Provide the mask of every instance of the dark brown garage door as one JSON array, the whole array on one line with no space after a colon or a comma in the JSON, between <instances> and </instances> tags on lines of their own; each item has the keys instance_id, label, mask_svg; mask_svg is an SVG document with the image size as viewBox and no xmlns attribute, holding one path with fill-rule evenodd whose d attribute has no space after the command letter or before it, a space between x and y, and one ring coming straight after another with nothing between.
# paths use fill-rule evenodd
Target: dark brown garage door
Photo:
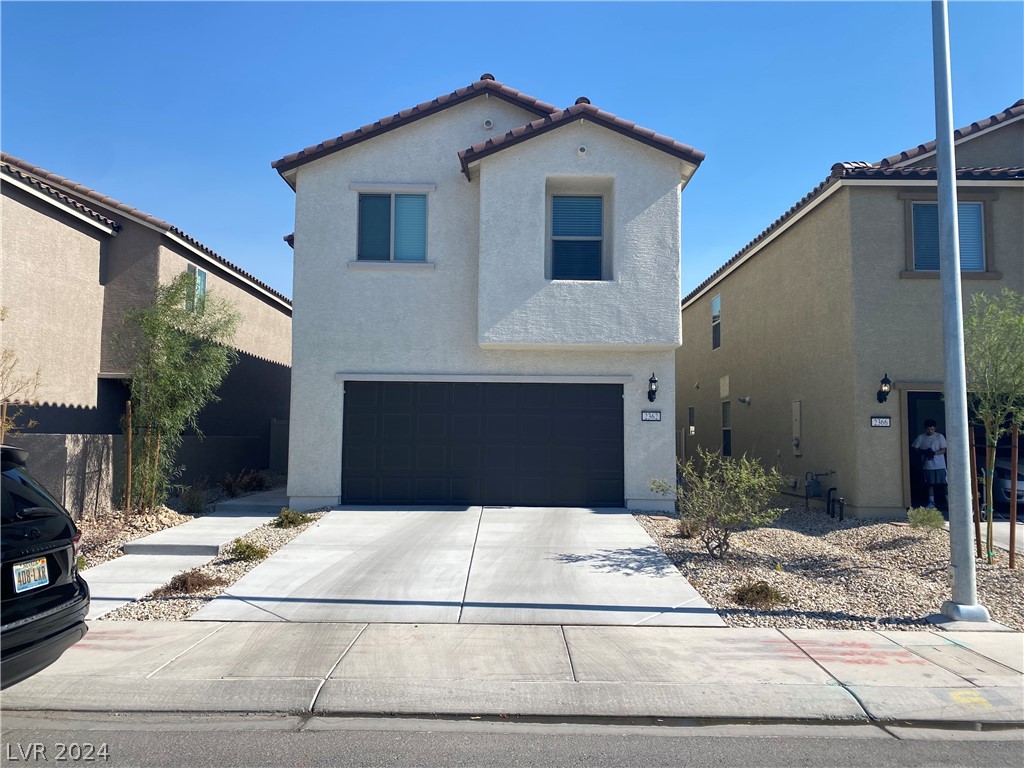
<instances>
[{"instance_id":1,"label":"dark brown garage door","mask_svg":"<svg viewBox=\"0 0 1024 768\"><path fill-rule=\"evenodd\" d=\"M343 439L343 500L348 503L389 504L475 504L498 505L622 506L624 501L622 385L407 382L345 382L345 388Z\"/></svg>"}]
</instances>

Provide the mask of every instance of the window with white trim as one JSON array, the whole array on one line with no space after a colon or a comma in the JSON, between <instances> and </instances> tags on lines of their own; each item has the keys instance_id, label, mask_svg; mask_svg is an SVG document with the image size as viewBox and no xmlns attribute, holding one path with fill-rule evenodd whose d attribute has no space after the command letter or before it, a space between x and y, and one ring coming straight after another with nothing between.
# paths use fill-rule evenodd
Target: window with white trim
<instances>
[{"instance_id":1,"label":"window with white trim","mask_svg":"<svg viewBox=\"0 0 1024 768\"><path fill-rule=\"evenodd\" d=\"M426 226L427 196L422 194L382 193L378 194L360 193L358 203L358 242L357 259L365 261L426 261Z\"/></svg>"},{"instance_id":2,"label":"window with white trim","mask_svg":"<svg viewBox=\"0 0 1024 768\"><path fill-rule=\"evenodd\" d=\"M936 202L912 202L913 267L915 271L938 271L940 267L939 260L939 241L938 210ZM983 206L982 202L959 202L958 207L960 257L961 271L970 272L985 272Z\"/></svg>"},{"instance_id":3,"label":"window with white trim","mask_svg":"<svg viewBox=\"0 0 1024 768\"><path fill-rule=\"evenodd\" d=\"M718 349L721 345L721 298L719 294L713 297L711 304L712 324L712 349Z\"/></svg>"},{"instance_id":4,"label":"window with white trim","mask_svg":"<svg viewBox=\"0 0 1024 768\"><path fill-rule=\"evenodd\" d=\"M551 280L603 280L604 216L604 197L597 195L551 195Z\"/></svg>"},{"instance_id":5,"label":"window with white trim","mask_svg":"<svg viewBox=\"0 0 1024 768\"><path fill-rule=\"evenodd\" d=\"M207 278L207 271L198 268L192 264L187 265L187 271L189 275L193 276L195 281L193 291L186 296L186 311L202 314L205 307L205 302Z\"/></svg>"}]
</instances>

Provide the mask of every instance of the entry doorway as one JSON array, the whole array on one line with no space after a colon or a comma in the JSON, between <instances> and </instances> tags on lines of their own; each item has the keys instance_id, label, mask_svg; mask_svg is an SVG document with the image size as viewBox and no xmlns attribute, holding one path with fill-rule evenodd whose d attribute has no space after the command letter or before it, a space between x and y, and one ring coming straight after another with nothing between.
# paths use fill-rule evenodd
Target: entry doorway
<instances>
[{"instance_id":1,"label":"entry doorway","mask_svg":"<svg viewBox=\"0 0 1024 768\"><path fill-rule=\"evenodd\" d=\"M908 461L910 488L910 505L915 507L928 505L927 487L924 481L923 460L920 452L910 447L916 437L925 431L924 422L928 419L934 419L937 424L937 432L946 435L944 402L940 391L907 391L907 422L908 442L905 449L908 454ZM947 485L935 486L935 506L944 511L948 511L947 496Z\"/></svg>"}]
</instances>

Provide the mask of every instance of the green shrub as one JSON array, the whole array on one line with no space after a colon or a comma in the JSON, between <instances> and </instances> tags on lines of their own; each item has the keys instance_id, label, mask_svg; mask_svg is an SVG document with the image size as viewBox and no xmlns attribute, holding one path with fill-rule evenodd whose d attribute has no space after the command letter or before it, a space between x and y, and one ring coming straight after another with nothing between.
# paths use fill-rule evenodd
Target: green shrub
<instances>
[{"instance_id":1,"label":"green shrub","mask_svg":"<svg viewBox=\"0 0 1024 768\"><path fill-rule=\"evenodd\" d=\"M701 524L696 520L689 518L681 517L679 521L679 533L682 538L687 539L692 539L698 537L701 533Z\"/></svg>"},{"instance_id":2,"label":"green shrub","mask_svg":"<svg viewBox=\"0 0 1024 768\"><path fill-rule=\"evenodd\" d=\"M917 507L908 510L908 520L911 526L918 529L931 530L943 530L945 527L945 520L941 511L935 508Z\"/></svg>"},{"instance_id":3,"label":"green shrub","mask_svg":"<svg viewBox=\"0 0 1024 768\"><path fill-rule=\"evenodd\" d=\"M230 473L227 473L221 482L221 488L228 497L233 498L237 497L239 493L239 489L238 478Z\"/></svg>"},{"instance_id":4,"label":"green shrub","mask_svg":"<svg viewBox=\"0 0 1024 768\"><path fill-rule=\"evenodd\" d=\"M226 583L223 578L210 576L197 568L192 570L175 575L165 586L159 588L152 593L154 597L165 597L183 594L192 594L204 591L214 586L221 585Z\"/></svg>"},{"instance_id":5,"label":"green shrub","mask_svg":"<svg viewBox=\"0 0 1024 768\"><path fill-rule=\"evenodd\" d=\"M78 571L82 571L86 569L87 563L84 555L78 555L76 562L76 567Z\"/></svg>"},{"instance_id":6,"label":"green shrub","mask_svg":"<svg viewBox=\"0 0 1024 768\"><path fill-rule=\"evenodd\" d=\"M733 598L737 604L748 607L759 608L770 608L780 604L788 603L788 598L778 590L764 581L755 582L748 582L736 588L733 593Z\"/></svg>"},{"instance_id":7,"label":"green shrub","mask_svg":"<svg viewBox=\"0 0 1024 768\"><path fill-rule=\"evenodd\" d=\"M189 486L182 486L180 489L180 496L183 508L185 514L196 516L205 514L206 510L206 500L208 488L208 484L205 477Z\"/></svg>"},{"instance_id":8,"label":"green shrub","mask_svg":"<svg viewBox=\"0 0 1024 768\"><path fill-rule=\"evenodd\" d=\"M310 515L288 508L282 508L277 518L273 521L273 525L279 528L287 528L298 527L309 523L313 520Z\"/></svg>"},{"instance_id":9,"label":"green shrub","mask_svg":"<svg viewBox=\"0 0 1024 768\"><path fill-rule=\"evenodd\" d=\"M705 548L713 558L720 559L728 552L732 532L767 526L781 515L784 510L770 506L785 481L776 468L765 469L757 460L743 456L739 458L724 457L715 452L698 448L698 454L679 466L683 482L673 485L659 479L651 483L652 490L666 495L675 493L682 518L693 520L700 527L700 535Z\"/></svg>"},{"instance_id":10,"label":"green shrub","mask_svg":"<svg viewBox=\"0 0 1024 768\"><path fill-rule=\"evenodd\" d=\"M236 539L226 553L232 558L243 561L256 561L264 559L268 556L269 552L267 548L246 541L242 539Z\"/></svg>"}]
</instances>

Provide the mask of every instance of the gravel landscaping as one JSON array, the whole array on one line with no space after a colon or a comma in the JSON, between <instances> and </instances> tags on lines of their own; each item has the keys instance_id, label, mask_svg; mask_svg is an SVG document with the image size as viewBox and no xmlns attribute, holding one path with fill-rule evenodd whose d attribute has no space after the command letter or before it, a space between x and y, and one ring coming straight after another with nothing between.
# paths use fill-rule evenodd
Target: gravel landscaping
<instances>
[{"instance_id":1,"label":"gravel landscaping","mask_svg":"<svg viewBox=\"0 0 1024 768\"><path fill-rule=\"evenodd\" d=\"M807 512L801 507L789 510L770 527L732 535L732 547L724 560L714 560L706 553L699 538L685 539L680 536L678 519L637 514L636 519L707 602L718 611L729 626L922 630L933 628L923 618L937 612L943 600L948 599L949 533L921 530L902 524L873 521L837 521L820 512ZM1017 631L1024 631L1024 568L1007 569L1008 554L997 549L994 566L978 560L976 566L979 602L989 610L992 619ZM763 580L786 596L789 602L767 610L742 607L733 597L737 586Z\"/></svg>"},{"instance_id":2,"label":"gravel landscaping","mask_svg":"<svg viewBox=\"0 0 1024 768\"><path fill-rule=\"evenodd\" d=\"M197 570L213 579L218 579L222 582L192 594L184 594L155 597L151 594L121 607L103 616L99 620L171 621L184 620L203 607L246 573L260 564L263 560L248 561L240 560L226 554L222 554ZM265 548L269 555L278 550L305 530L314 525L327 511L309 512L310 522L304 525L288 528L278 528L269 523L258 528L241 537L241 541ZM88 581L88 572L83 575Z\"/></svg>"}]
</instances>

